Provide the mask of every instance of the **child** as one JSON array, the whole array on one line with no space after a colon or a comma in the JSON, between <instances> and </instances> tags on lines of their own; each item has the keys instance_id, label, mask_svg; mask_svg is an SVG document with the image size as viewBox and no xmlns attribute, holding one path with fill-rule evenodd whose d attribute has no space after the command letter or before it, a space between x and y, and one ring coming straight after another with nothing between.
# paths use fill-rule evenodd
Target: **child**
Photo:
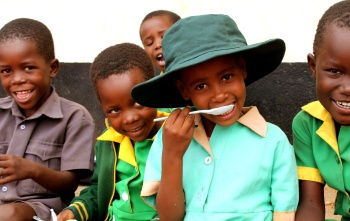
<instances>
[{"instance_id":1,"label":"child","mask_svg":"<svg viewBox=\"0 0 350 221\"><path fill-rule=\"evenodd\" d=\"M164 73L165 64L164 59L162 52L162 39L165 32L167 30L177 21L180 20L180 16L173 12L165 10L158 10L148 13L144 18L141 23L140 28L140 38L142 42L144 48L151 59L154 67L155 68Z\"/></svg>"},{"instance_id":2,"label":"child","mask_svg":"<svg viewBox=\"0 0 350 221\"><path fill-rule=\"evenodd\" d=\"M140 28L140 38L142 42L144 48L151 59L153 65L156 70L156 74L157 73L163 74L165 66L164 58L162 52L162 39L166 30L167 30L177 21L181 19L181 17L175 13L170 11L164 10L156 10L146 15L141 23ZM171 107L169 108L158 108L159 111L170 113L174 109Z\"/></svg>"},{"instance_id":3,"label":"child","mask_svg":"<svg viewBox=\"0 0 350 221\"><path fill-rule=\"evenodd\" d=\"M350 30L350 0L337 2L325 12L319 21L313 45L313 54L308 54L308 64L312 75L316 81L316 92L318 100L303 106L301 111L296 115L293 121L293 144L296 156L300 189L300 200L295 220L325 220L324 184L326 184L338 191L335 203L335 213L342 216L342 221L350 220L350 199L349 195L350 187L350 162L349 158L350 144Z\"/></svg>"},{"instance_id":4,"label":"child","mask_svg":"<svg viewBox=\"0 0 350 221\"><path fill-rule=\"evenodd\" d=\"M163 49L166 65L165 73L135 87L132 91L132 95L137 102L152 107L188 106L182 110L177 109L171 113L163 128L157 135L149 154L142 193L143 196L150 196L158 192L156 202L160 220L275 220L294 220L294 214L297 206L298 196L297 174L293 150L285 134L276 126L266 122L255 107L243 107L246 94L245 86L272 72L281 63L285 50L285 43L279 39L273 39L258 44L248 45L233 20L225 15L201 15L181 19L166 32L163 39ZM235 104L232 109L220 115L189 115L189 106L193 105L198 109L210 109L231 104Z\"/></svg>"},{"instance_id":5,"label":"child","mask_svg":"<svg viewBox=\"0 0 350 221\"><path fill-rule=\"evenodd\" d=\"M53 38L50 31L45 25L38 21L26 18L21 18L11 21L0 29L0 78L2 86L9 96L0 99L0 210L0 220L32 220L34 215L46 220L50 220L50 208L60 212L71 200L78 185L79 179L89 175L93 167L93 145L94 123L90 114L83 106L58 96L51 84L51 79L56 76L59 68L59 61L55 58Z\"/></svg>"},{"instance_id":6,"label":"child","mask_svg":"<svg viewBox=\"0 0 350 221\"><path fill-rule=\"evenodd\" d=\"M169 115L155 109L142 106L134 101L130 94L132 87L153 77L154 75L152 64L146 52L139 46L128 43L124 43L107 48L98 55L92 63L90 72L93 85L103 110L107 117L106 124L107 128L99 138L95 146L96 160L96 166L91 181L91 186L83 190L80 195L73 200L70 206L59 215L59 220L65 220L74 218L78 220L113 220L117 221L136 220L152 220L156 215L156 209L145 202L140 196L146 159L155 135L161 126L162 122L153 123L154 118Z\"/></svg>"}]
</instances>

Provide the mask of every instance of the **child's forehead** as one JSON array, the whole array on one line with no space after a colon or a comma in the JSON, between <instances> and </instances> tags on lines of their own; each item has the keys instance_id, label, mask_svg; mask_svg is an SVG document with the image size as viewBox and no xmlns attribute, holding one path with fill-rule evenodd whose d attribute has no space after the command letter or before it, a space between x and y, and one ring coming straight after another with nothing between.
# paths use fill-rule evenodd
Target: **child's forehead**
<instances>
[{"instance_id":1,"label":"child's forehead","mask_svg":"<svg viewBox=\"0 0 350 221\"><path fill-rule=\"evenodd\" d=\"M36 42L32 40L28 40L20 38L10 38L0 42L0 51L6 55L7 54L15 54L13 53L21 54L25 53L27 55L33 55L42 57L45 59L44 55L41 54L38 49Z\"/></svg>"},{"instance_id":2,"label":"child's forehead","mask_svg":"<svg viewBox=\"0 0 350 221\"><path fill-rule=\"evenodd\" d=\"M213 74L217 74L236 67L240 67L239 60L238 56L228 55L224 55L226 56L221 56L210 59L201 63L196 64L185 68L179 71L178 75L181 79L182 78L186 76L200 77L202 72L203 74L209 71Z\"/></svg>"}]
</instances>

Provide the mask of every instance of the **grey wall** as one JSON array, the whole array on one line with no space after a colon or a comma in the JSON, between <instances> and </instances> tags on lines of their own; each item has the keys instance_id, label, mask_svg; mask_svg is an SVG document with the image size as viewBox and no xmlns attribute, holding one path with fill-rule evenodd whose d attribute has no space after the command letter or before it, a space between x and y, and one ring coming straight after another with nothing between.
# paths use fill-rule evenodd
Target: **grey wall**
<instances>
[{"instance_id":1,"label":"grey wall","mask_svg":"<svg viewBox=\"0 0 350 221\"><path fill-rule=\"evenodd\" d=\"M251 105L257 106L260 112L266 120L277 125L283 129L290 140L292 139L291 124L293 118L303 105L316 99L315 94L314 80L312 79L306 63L282 63L274 72L260 80L252 84L247 87L247 93L246 106ZM58 75L53 81L53 83L59 95L66 98L77 102L83 105L88 109L95 120L96 124L95 136L97 137L104 129L104 115L97 100L89 79L89 71L90 63L61 63L60 69ZM6 96L2 88L0 88L0 97Z\"/></svg>"}]
</instances>

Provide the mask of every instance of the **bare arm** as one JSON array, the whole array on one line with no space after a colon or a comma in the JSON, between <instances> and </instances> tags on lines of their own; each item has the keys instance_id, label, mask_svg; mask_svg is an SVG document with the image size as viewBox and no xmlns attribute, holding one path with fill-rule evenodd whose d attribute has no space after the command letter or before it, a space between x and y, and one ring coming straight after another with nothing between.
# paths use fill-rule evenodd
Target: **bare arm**
<instances>
[{"instance_id":1,"label":"bare arm","mask_svg":"<svg viewBox=\"0 0 350 221\"><path fill-rule=\"evenodd\" d=\"M57 171L46 167L33 161L22 158L18 156L12 155L0 155L0 174L0 184L4 184L13 181L28 179L32 179L39 184L50 191L60 194L70 191L71 192L75 191L78 185L78 180L76 176L73 172L65 171Z\"/></svg>"},{"instance_id":2,"label":"bare arm","mask_svg":"<svg viewBox=\"0 0 350 221\"><path fill-rule=\"evenodd\" d=\"M165 125L163 130L163 144L162 167L162 176L156 201L158 214L161 220L173 221L183 220L185 213L185 198L182 185L183 156L191 142L194 130L194 115L188 115L190 108L186 107L183 111L177 110L172 112Z\"/></svg>"},{"instance_id":3,"label":"bare arm","mask_svg":"<svg viewBox=\"0 0 350 221\"><path fill-rule=\"evenodd\" d=\"M316 182L299 180L299 195L300 195L298 208L296 214L296 221L302 221L306 220L311 221L324 221L325 217L325 213L324 192L324 188L323 184Z\"/></svg>"}]
</instances>

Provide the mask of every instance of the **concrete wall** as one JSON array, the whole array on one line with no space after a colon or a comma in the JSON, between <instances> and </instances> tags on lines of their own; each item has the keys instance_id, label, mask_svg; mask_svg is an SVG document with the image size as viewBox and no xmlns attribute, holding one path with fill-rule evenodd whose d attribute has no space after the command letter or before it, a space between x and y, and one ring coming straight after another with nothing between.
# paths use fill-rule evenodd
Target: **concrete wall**
<instances>
[{"instance_id":1,"label":"concrete wall","mask_svg":"<svg viewBox=\"0 0 350 221\"><path fill-rule=\"evenodd\" d=\"M247 93L246 106L251 105L257 106L266 120L280 126L285 132L291 141L292 136L291 127L291 123L293 118L303 105L316 99L314 81L311 76L306 63L299 63L283 63L271 74L248 86ZM95 136L99 135L105 127L104 122L105 117L97 100L89 79L89 71L90 63L62 63L58 75L53 81L53 83L59 95L77 102L83 105L89 110L96 122L96 129ZM0 88L0 97L6 96L2 88Z\"/></svg>"}]
</instances>

